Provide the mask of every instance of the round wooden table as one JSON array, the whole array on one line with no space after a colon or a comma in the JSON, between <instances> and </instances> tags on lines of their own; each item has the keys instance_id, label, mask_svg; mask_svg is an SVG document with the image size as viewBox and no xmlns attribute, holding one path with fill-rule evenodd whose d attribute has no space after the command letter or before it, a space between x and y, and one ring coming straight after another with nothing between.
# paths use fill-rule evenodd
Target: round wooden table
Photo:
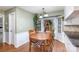
<instances>
[{"instance_id":1,"label":"round wooden table","mask_svg":"<svg viewBox=\"0 0 79 59\"><path fill-rule=\"evenodd\" d=\"M46 32L35 32L37 33L32 33L30 36L31 41L30 42L30 50L31 48L31 44L33 40L40 41L44 42L43 43L43 49L44 47L43 52L45 50L46 42L50 40L51 40L51 36L50 33Z\"/></svg>"}]
</instances>

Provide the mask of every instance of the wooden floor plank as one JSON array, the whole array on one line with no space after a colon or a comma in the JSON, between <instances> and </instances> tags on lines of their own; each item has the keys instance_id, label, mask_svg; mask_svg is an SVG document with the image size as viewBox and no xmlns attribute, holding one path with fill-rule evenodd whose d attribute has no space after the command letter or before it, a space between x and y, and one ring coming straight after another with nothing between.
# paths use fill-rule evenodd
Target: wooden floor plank
<instances>
[{"instance_id":1,"label":"wooden floor plank","mask_svg":"<svg viewBox=\"0 0 79 59\"><path fill-rule=\"evenodd\" d=\"M29 52L29 44L27 43L23 45L18 48L15 48L11 45L9 45L5 43L1 45L0 46L0 52ZM56 40L54 42L53 52L66 52L66 49L64 44ZM40 52L39 48L33 48L32 46L32 52Z\"/></svg>"}]
</instances>

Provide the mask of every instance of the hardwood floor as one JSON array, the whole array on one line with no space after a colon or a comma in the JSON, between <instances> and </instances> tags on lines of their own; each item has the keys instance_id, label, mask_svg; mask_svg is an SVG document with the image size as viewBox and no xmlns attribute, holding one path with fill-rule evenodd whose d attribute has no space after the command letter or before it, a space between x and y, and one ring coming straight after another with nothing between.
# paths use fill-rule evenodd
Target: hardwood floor
<instances>
[{"instance_id":1,"label":"hardwood floor","mask_svg":"<svg viewBox=\"0 0 79 59\"><path fill-rule=\"evenodd\" d=\"M9 45L5 43L1 45L0 46L0 52L29 52L29 44L27 43L23 45L18 48L15 48L11 45ZM66 49L64 44L56 40L54 42L53 52L66 52ZM33 48L32 46L32 51L35 52L40 52L39 48Z\"/></svg>"}]
</instances>

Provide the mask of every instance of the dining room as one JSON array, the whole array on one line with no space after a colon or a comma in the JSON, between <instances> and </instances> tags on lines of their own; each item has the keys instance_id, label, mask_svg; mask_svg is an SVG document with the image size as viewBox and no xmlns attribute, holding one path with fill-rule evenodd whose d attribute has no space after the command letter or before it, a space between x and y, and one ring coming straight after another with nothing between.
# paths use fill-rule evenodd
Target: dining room
<instances>
[{"instance_id":1,"label":"dining room","mask_svg":"<svg viewBox=\"0 0 79 59\"><path fill-rule=\"evenodd\" d=\"M64 14L64 7L62 6L20 6L18 7L13 7L13 8L6 11L6 15L8 15L9 12L13 12L14 11L16 16L15 19L15 28L16 26L15 31L15 36L13 41L13 45L12 42L11 45L6 43L5 43L1 46L0 47L1 48L0 51L8 51L17 52L21 51L19 52L25 52L23 51L28 52L64 52L66 51L65 44L64 45L62 37L63 27L63 21L61 21L65 18L63 18ZM11 39L9 40L11 41Z\"/></svg>"}]
</instances>

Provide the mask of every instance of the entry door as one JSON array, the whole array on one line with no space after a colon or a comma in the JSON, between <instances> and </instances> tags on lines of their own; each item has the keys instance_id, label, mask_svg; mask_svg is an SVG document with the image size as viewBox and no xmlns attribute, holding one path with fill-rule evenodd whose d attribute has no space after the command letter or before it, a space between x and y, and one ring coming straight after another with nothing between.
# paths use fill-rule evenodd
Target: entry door
<instances>
[{"instance_id":1,"label":"entry door","mask_svg":"<svg viewBox=\"0 0 79 59\"><path fill-rule=\"evenodd\" d=\"M15 40L15 12L13 12L9 14L9 44L13 44L14 46Z\"/></svg>"}]
</instances>

